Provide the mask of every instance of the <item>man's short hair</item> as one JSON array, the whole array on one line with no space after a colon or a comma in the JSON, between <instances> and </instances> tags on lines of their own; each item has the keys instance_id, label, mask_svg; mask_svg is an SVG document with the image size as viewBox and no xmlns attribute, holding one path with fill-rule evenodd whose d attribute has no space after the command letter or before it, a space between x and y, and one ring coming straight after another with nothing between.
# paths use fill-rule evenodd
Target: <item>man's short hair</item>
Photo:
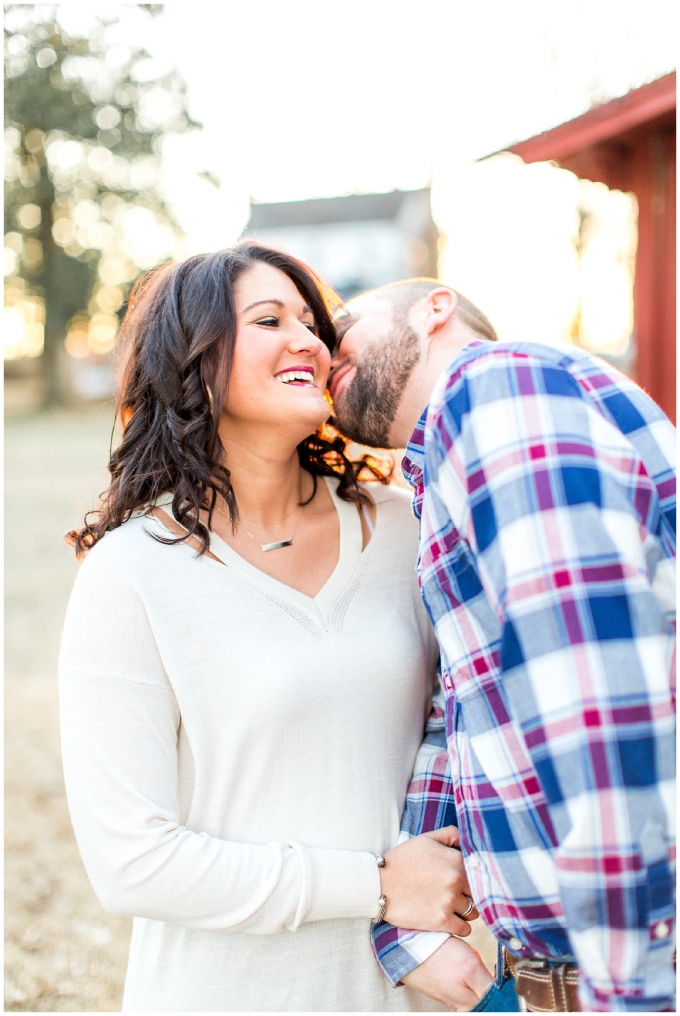
<instances>
[{"instance_id":1,"label":"man's short hair","mask_svg":"<svg viewBox=\"0 0 680 1016\"><path fill-rule=\"evenodd\" d=\"M482 338L492 341L498 341L497 333L488 318L475 304L454 288L434 279L421 277L418 278L394 282L373 291L371 295L383 295L391 301L397 314L406 314L414 303L438 288L445 288L456 294L458 302L456 313L463 324Z\"/></svg>"}]
</instances>

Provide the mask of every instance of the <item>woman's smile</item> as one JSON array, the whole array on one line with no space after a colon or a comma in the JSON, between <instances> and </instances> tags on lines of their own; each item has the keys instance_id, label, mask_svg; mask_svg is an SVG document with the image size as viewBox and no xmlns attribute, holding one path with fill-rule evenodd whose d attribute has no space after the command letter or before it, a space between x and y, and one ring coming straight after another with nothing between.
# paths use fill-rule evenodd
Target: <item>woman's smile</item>
<instances>
[{"instance_id":1,"label":"woman's smile","mask_svg":"<svg viewBox=\"0 0 680 1016\"><path fill-rule=\"evenodd\" d=\"M283 369L274 375L282 384L298 387L304 387L317 389L319 387L314 383L315 377L314 367L308 365L297 365Z\"/></svg>"}]
</instances>

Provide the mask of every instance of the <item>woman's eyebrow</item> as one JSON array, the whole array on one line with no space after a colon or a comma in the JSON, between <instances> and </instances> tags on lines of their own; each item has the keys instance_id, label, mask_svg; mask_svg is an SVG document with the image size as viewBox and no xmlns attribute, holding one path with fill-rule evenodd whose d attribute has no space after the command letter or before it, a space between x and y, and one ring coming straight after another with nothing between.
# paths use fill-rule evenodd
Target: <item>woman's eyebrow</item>
<instances>
[{"instance_id":1,"label":"woman's eyebrow","mask_svg":"<svg viewBox=\"0 0 680 1016\"><path fill-rule=\"evenodd\" d=\"M274 298L272 299L268 299L256 301L246 306L240 313L244 313L254 307L263 304L274 304L282 308L285 306L284 302L278 299ZM312 309L306 305L303 308L303 313L313 313Z\"/></svg>"},{"instance_id":2,"label":"woman's eyebrow","mask_svg":"<svg viewBox=\"0 0 680 1016\"><path fill-rule=\"evenodd\" d=\"M245 312L254 307L263 304L274 304L280 307L284 307L283 301L274 298L270 299L259 300L252 303L248 305L243 309L241 313L245 313Z\"/></svg>"}]
</instances>

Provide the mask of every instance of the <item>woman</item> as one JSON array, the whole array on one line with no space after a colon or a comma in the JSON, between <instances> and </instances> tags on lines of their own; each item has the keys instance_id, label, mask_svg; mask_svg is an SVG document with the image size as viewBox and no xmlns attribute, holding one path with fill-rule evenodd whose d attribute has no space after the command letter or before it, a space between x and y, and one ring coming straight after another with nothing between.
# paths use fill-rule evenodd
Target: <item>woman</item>
<instances>
[{"instance_id":1,"label":"woman","mask_svg":"<svg viewBox=\"0 0 680 1016\"><path fill-rule=\"evenodd\" d=\"M123 1008L130 1011L439 1010L443 1007L411 989L392 990L374 962L369 941L370 922L385 910L413 928L468 933L466 896L455 890L456 852L425 836L389 851L382 871L375 856L393 846L432 686L437 649L412 574L417 536L407 494L389 487L359 485L339 441L323 435L330 408L325 396L334 332L321 286L306 266L281 253L254 244L161 268L136 287L122 330L128 349L119 409L123 440L110 459L111 482L95 520L70 536L84 560L68 610L60 664L64 768L74 827L89 876L105 908L135 917ZM489 980L475 959L471 965L482 988L467 999L472 1005Z\"/></svg>"}]
</instances>

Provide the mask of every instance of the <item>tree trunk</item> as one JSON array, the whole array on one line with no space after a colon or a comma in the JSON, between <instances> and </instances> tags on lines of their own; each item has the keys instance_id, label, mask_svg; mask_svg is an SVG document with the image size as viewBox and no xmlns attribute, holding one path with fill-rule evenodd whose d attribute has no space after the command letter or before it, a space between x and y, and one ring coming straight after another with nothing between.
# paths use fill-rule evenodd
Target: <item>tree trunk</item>
<instances>
[{"instance_id":1,"label":"tree trunk","mask_svg":"<svg viewBox=\"0 0 680 1016\"><path fill-rule=\"evenodd\" d=\"M72 399L73 394L68 371L67 355L64 345L64 329L55 329L54 324L46 320L45 329L44 350L41 358L43 367L44 381L44 387L41 408L48 408L67 405Z\"/></svg>"},{"instance_id":2,"label":"tree trunk","mask_svg":"<svg viewBox=\"0 0 680 1016\"><path fill-rule=\"evenodd\" d=\"M45 311L44 348L41 360L45 384L42 407L62 406L72 401L73 395L68 359L64 344L68 322L77 312L86 310L92 287L93 271L88 264L68 256L60 246L55 243L52 233L55 192L44 165L41 169L41 179L38 195L42 215L39 237L43 250L43 269L35 281L42 293Z\"/></svg>"}]
</instances>

